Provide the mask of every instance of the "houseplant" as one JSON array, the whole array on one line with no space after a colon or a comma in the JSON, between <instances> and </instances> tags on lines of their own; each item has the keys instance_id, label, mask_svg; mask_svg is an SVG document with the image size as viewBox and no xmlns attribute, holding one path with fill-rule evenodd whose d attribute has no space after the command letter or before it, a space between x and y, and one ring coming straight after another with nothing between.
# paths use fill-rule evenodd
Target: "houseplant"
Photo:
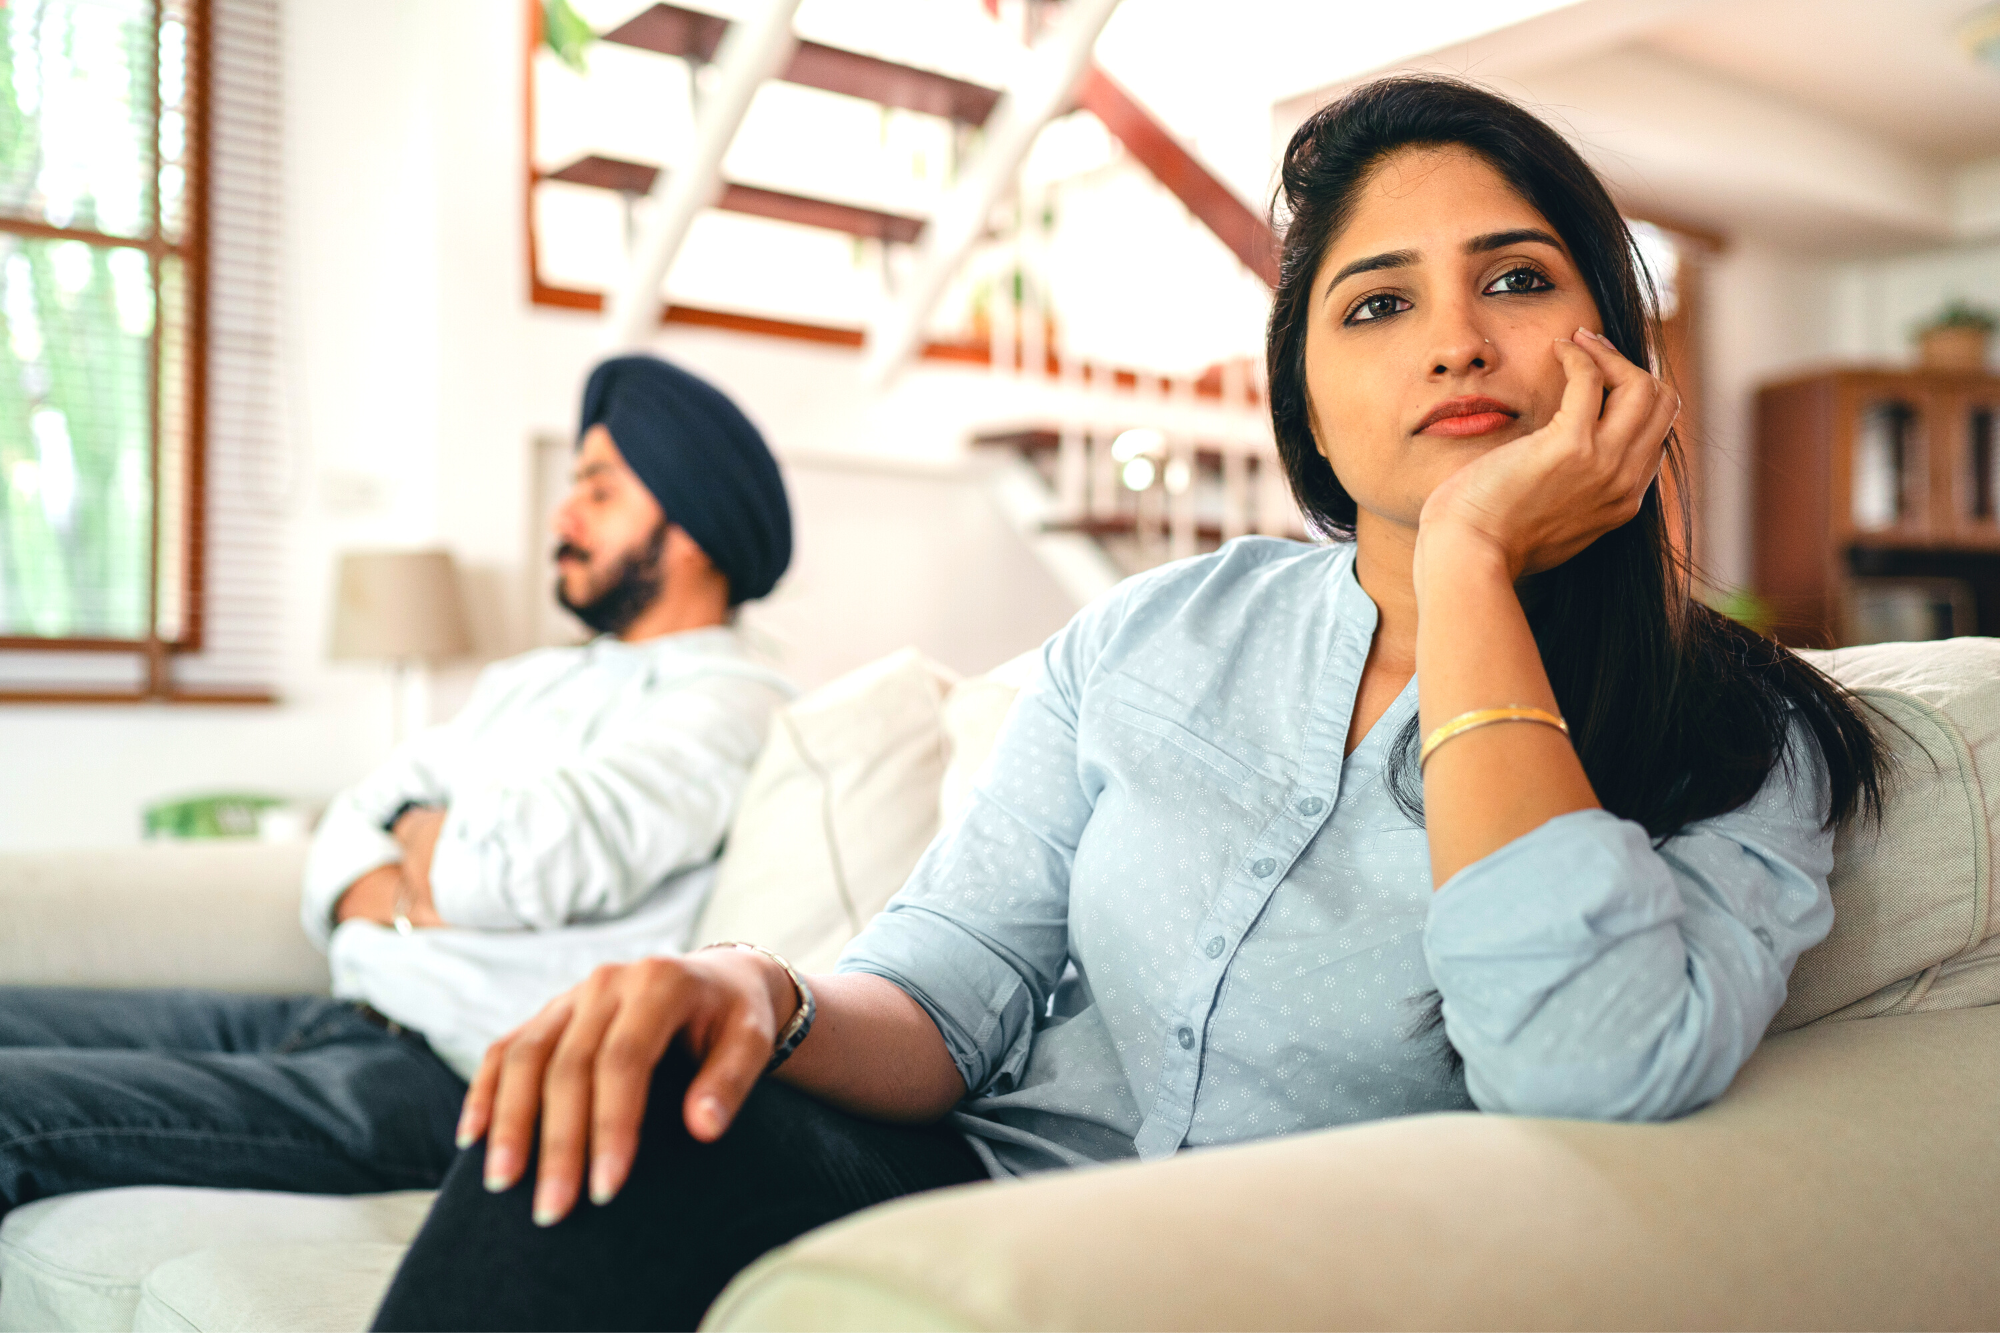
<instances>
[{"instance_id":1,"label":"houseplant","mask_svg":"<svg viewBox=\"0 0 2000 1333\"><path fill-rule=\"evenodd\" d=\"M1972 306L1961 300L1953 300L1939 315L1918 333L1920 363L1924 369L1941 370L1978 371L1986 368L1988 342L1999 320L1993 312Z\"/></svg>"}]
</instances>

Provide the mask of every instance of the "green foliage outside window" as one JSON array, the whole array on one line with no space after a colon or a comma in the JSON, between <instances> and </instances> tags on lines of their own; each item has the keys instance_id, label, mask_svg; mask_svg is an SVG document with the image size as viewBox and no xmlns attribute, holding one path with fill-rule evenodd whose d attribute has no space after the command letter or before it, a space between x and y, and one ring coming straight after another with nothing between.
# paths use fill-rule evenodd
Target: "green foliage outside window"
<instances>
[{"instance_id":1,"label":"green foliage outside window","mask_svg":"<svg viewBox=\"0 0 2000 1333\"><path fill-rule=\"evenodd\" d=\"M175 523L156 531L155 493L179 494L178 477L155 476L185 459L184 412L163 415L162 402L185 403L183 341L158 316L187 309L179 287L189 172L184 5L143 0L7 0L0 4L0 636L39 639L148 637L154 611L153 580L178 574L178 561L158 559L178 537Z\"/></svg>"}]
</instances>

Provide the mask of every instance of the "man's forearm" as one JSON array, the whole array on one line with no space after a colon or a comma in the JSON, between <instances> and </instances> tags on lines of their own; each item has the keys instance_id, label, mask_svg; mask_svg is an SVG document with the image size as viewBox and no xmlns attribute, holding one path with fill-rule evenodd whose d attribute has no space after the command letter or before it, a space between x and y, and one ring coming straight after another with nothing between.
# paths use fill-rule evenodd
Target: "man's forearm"
<instances>
[{"instance_id":1,"label":"man's forearm","mask_svg":"<svg viewBox=\"0 0 2000 1333\"><path fill-rule=\"evenodd\" d=\"M404 861L380 865L358 877L343 893L334 907L334 922L362 919L392 926L399 906L414 926L442 925L432 905L427 872L443 810L422 806L402 814L391 832L404 852Z\"/></svg>"},{"instance_id":2,"label":"man's forearm","mask_svg":"<svg viewBox=\"0 0 2000 1333\"><path fill-rule=\"evenodd\" d=\"M390 863L368 871L354 881L336 902L333 915L336 924L356 919L364 919L387 925L393 922L397 896L402 886L402 872L400 864Z\"/></svg>"},{"instance_id":3,"label":"man's forearm","mask_svg":"<svg viewBox=\"0 0 2000 1333\"><path fill-rule=\"evenodd\" d=\"M394 925L399 904L413 927L425 928L444 925L425 890L420 892L405 873L402 865L393 863L375 868L358 878L343 894L336 905L334 915L337 924L356 919L368 920L383 925Z\"/></svg>"}]
</instances>

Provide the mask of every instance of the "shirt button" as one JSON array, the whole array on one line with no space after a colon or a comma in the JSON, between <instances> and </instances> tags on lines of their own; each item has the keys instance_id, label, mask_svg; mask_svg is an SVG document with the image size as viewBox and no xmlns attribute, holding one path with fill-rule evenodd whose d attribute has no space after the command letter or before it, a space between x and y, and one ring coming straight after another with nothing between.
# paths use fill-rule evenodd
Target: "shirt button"
<instances>
[{"instance_id":1,"label":"shirt button","mask_svg":"<svg viewBox=\"0 0 2000 1333\"><path fill-rule=\"evenodd\" d=\"M1315 817L1325 809L1325 802L1319 797L1308 797L1299 803L1298 809L1300 814L1307 817Z\"/></svg>"},{"instance_id":2,"label":"shirt button","mask_svg":"<svg viewBox=\"0 0 2000 1333\"><path fill-rule=\"evenodd\" d=\"M1206 943L1204 951L1208 957L1212 959L1218 957L1223 951L1225 947L1225 940L1220 936L1214 936Z\"/></svg>"},{"instance_id":3,"label":"shirt button","mask_svg":"<svg viewBox=\"0 0 2000 1333\"><path fill-rule=\"evenodd\" d=\"M1182 1026L1177 1030L1176 1037L1180 1046L1184 1049L1191 1049L1194 1043L1194 1033L1190 1026Z\"/></svg>"},{"instance_id":4,"label":"shirt button","mask_svg":"<svg viewBox=\"0 0 2000 1333\"><path fill-rule=\"evenodd\" d=\"M1274 859L1266 857L1255 861L1250 868L1252 875L1259 878L1267 877L1275 871L1277 863Z\"/></svg>"}]
</instances>

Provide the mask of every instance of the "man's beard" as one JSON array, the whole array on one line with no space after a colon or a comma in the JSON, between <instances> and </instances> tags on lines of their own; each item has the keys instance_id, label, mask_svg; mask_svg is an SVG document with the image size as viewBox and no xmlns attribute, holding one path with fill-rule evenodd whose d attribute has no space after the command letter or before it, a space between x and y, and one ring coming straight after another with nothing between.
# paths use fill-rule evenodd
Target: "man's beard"
<instances>
[{"instance_id":1,"label":"man's beard","mask_svg":"<svg viewBox=\"0 0 2000 1333\"><path fill-rule=\"evenodd\" d=\"M623 556L612 584L585 604L571 601L562 578L558 577L555 590L558 602L597 633L622 635L658 598L665 584L664 553L668 525L664 520L641 548ZM557 559L565 555L584 556L582 550L566 542L556 549Z\"/></svg>"}]
</instances>

